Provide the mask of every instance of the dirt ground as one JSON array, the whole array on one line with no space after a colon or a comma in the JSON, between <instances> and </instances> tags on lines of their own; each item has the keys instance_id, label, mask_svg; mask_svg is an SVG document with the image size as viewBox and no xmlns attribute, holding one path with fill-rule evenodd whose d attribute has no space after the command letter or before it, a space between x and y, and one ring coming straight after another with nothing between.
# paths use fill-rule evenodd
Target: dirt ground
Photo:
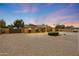
<instances>
[{"instance_id":1,"label":"dirt ground","mask_svg":"<svg viewBox=\"0 0 79 59\"><path fill-rule=\"evenodd\" d=\"M48 36L48 34L46 33L30 33L32 34L24 33L19 33L21 34L17 33L15 34L1 34L0 37L0 55L3 56L79 56L79 33L60 33L60 36ZM65 34L67 35L62 35Z\"/></svg>"}]
</instances>

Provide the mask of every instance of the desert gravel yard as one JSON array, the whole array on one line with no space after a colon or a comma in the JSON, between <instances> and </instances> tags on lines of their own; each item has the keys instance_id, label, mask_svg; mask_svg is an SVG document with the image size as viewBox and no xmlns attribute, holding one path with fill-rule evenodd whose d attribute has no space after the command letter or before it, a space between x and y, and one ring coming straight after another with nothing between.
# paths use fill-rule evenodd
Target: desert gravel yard
<instances>
[{"instance_id":1,"label":"desert gravel yard","mask_svg":"<svg viewBox=\"0 0 79 59\"><path fill-rule=\"evenodd\" d=\"M0 37L0 55L9 56L73 56L78 55L79 57L79 33L72 33L68 32L70 33L65 33L67 35L63 35L64 33L59 33L62 35L59 36L48 36L48 34L46 33L33 33L29 34L27 33L23 33L9 34L1 34Z\"/></svg>"}]
</instances>

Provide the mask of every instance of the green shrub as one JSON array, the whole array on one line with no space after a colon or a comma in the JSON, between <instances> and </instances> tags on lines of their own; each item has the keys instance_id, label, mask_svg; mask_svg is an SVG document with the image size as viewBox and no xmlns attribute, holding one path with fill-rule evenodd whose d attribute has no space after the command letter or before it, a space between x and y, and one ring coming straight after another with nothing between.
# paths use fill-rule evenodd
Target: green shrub
<instances>
[{"instance_id":1,"label":"green shrub","mask_svg":"<svg viewBox=\"0 0 79 59\"><path fill-rule=\"evenodd\" d=\"M49 32L48 35L51 36L59 36L59 32Z\"/></svg>"}]
</instances>

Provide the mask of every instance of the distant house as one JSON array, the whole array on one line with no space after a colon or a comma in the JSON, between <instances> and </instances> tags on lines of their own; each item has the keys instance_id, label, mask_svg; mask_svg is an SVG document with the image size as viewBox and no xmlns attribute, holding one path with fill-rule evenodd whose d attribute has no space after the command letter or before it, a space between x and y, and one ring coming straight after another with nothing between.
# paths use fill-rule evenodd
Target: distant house
<instances>
[{"instance_id":1,"label":"distant house","mask_svg":"<svg viewBox=\"0 0 79 59\"><path fill-rule=\"evenodd\" d=\"M32 24L28 24L30 25L25 25L24 28L24 32L27 33L34 33L36 28L37 28L37 26Z\"/></svg>"},{"instance_id":2,"label":"distant house","mask_svg":"<svg viewBox=\"0 0 79 59\"><path fill-rule=\"evenodd\" d=\"M47 32L52 31L52 27L45 25L38 25L28 24L30 25L26 25L24 28L24 31L27 32Z\"/></svg>"},{"instance_id":3,"label":"distant house","mask_svg":"<svg viewBox=\"0 0 79 59\"><path fill-rule=\"evenodd\" d=\"M46 25L40 25L28 24L30 25L26 25L22 28L13 27L7 28L2 28L0 29L0 33L36 33L49 32L54 30L55 29L50 26Z\"/></svg>"},{"instance_id":4,"label":"distant house","mask_svg":"<svg viewBox=\"0 0 79 59\"><path fill-rule=\"evenodd\" d=\"M79 32L79 28L77 27L76 27L72 30L75 31Z\"/></svg>"},{"instance_id":5,"label":"distant house","mask_svg":"<svg viewBox=\"0 0 79 59\"><path fill-rule=\"evenodd\" d=\"M59 32L71 32L75 31L79 32L79 28L77 27L72 27L68 26L70 27L66 27L62 29L58 29Z\"/></svg>"}]
</instances>

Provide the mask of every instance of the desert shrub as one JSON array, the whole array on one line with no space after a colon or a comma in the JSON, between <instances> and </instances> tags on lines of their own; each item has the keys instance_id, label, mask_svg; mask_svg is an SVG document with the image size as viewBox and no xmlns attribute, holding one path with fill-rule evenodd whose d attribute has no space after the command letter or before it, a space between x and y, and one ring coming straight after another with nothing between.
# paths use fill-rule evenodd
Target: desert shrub
<instances>
[{"instance_id":1,"label":"desert shrub","mask_svg":"<svg viewBox=\"0 0 79 59\"><path fill-rule=\"evenodd\" d=\"M35 31L36 33L40 32L39 29L36 29Z\"/></svg>"},{"instance_id":2,"label":"desert shrub","mask_svg":"<svg viewBox=\"0 0 79 59\"><path fill-rule=\"evenodd\" d=\"M21 29L16 29L10 28L9 31L11 33L21 33Z\"/></svg>"},{"instance_id":3,"label":"desert shrub","mask_svg":"<svg viewBox=\"0 0 79 59\"><path fill-rule=\"evenodd\" d=\"M29 30L28 29L28 33L31 33L33 31Z\"/></svg>"},{"instance_id":4,"label":"desert shrub","mask_svg":"<svg viewBox=\"0 0 79 59\"><path fill-rule=\"evenodd\" d=\"M72 31L75 32L79 32L77 31Z\"/></svg>"},{"instance_id":5,"label":"desert shrub","mask_svg":"<svg viewBox=\"0 0 79 59\"><path fill-rule=\"evenodd\" d=\"M49 32L48 35L51 36L59 36L59 32Z\"/></svg>"}]
</instances>

